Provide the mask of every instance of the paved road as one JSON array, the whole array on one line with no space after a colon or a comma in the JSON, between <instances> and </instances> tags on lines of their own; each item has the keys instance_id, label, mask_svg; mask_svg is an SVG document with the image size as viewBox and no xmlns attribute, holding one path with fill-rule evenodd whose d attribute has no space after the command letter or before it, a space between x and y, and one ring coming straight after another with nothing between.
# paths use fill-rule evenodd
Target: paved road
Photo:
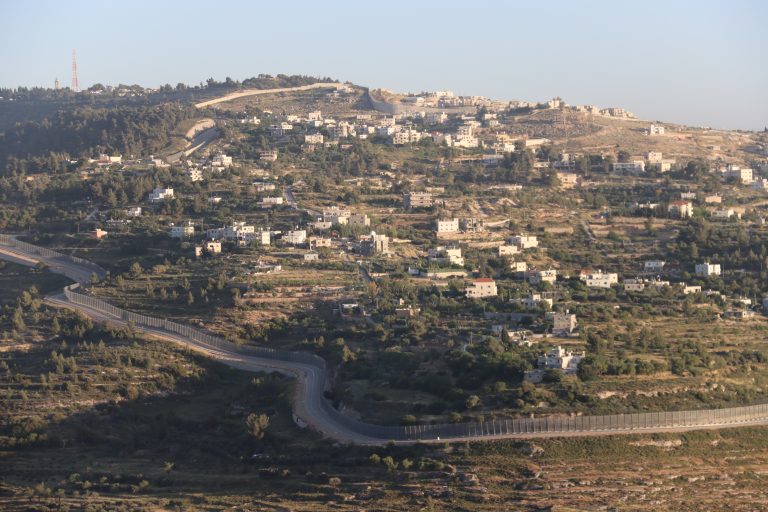
<instances>
[{"instance_id":1,"label":"paved road","mask_svg":"<svg viewBox=\"0 0 768 512\"><path fill-rule=\"evenodd\" d=\"M294 414L314 429L328 437L341 442L360 444L381 444L381 440L363 436L334 421L322 407L320 402L323 398L325 382L319 369L311 365L294 362L288 362L231 352L197 342L177 334L166 331L144 327L134 326L135 329L151 336L178 344L196 351L231 367L252 372L275 372L297 378L298 384L295 391L294 402ZM54 306L76 309L96 321L122 326L128 325L124 320L88 307L70 302L62 294L46 298L46 302Z\"/></svg>"},{"instance_id":2,"label":"paved road","mask_svg":"<svg viewBox=\"0 0 768 512\"><path fill-rule=\"evenodd\" d=\"M173 342L204 354L229 366L248 371L276 372L296 377L298 382L293 402L294 412L298 418L327 437L340 442L373 445L383 445L390 440L364 436L345 426L329 414L322 406L326 384L321 370L313 365L264 358L222 349L199 343L171 332L139 326L133 326L138 330L155 337ZM426 439L419 442L473 441L485 441L508 438L531 438L562 437L671 432L678 432L747 426L768 425L768 417L756 420L681 427L607 429L599 431L544 432L487 435L472 437ZM70 262L42 257L37 254L27 253L18 248L12 248L5 244L0 244L0 258L31 266L41 261L49 266L51 270L65 275L81 283L88 283L92 269ZM45 299L52 306L76 309L97 321L125 325L124 320L79 304L72 303L61 294ZM415 441L396 441L403 444L410 444Z\"/></svg>"},{"instance_id":3,"label":"paved road","mask_svg":"<svg viewBox=\"0 0 768 512\"><path fill-rule=\"evenodd\" d=\"M266 89L249 89L228 94L221 97L194 104L196 108L202 108L221 103L249 96L301 91L328 88L339 89L345 86L340 83L323 82L302 86L282 88Z\"/></svg>"},{"instance_id":4,"label":"paved road","mask_svg":"<svg viewBox=\"0 0 768 512\"><path fill-rule=\"evenodd\" d=\"M180 160L182 156L188 156L196 151L205 147L211 143L218 136L218 129L215 127L211 127L196 134L183 150L172 154L166 157L167 162L174 163Z\"/></svg>"}]
</instances>

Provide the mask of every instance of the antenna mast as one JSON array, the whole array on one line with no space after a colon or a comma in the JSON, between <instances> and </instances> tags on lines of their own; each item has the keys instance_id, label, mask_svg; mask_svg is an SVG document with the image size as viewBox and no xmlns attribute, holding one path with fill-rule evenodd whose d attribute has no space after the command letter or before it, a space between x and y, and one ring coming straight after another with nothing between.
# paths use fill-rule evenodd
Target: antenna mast
<instances>
[{"instance_id":1,"label":"antenna mast","mask_svg":"<svg viewBox=\"0 0 768 512\"><path fill-rule=\"evenodd\" d=\"M77 71L76 51L74 48L72 51L72 76L71 89L75 92L79 92L79 85Z\"/></svg>"}]
</instances>

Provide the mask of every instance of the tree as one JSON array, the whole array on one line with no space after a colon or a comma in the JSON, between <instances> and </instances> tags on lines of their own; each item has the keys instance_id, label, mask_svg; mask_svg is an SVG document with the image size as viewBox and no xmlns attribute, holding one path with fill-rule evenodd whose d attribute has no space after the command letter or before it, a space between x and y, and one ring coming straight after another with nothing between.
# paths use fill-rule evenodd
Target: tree
<instances>
[{"instance_id":1,"label":"tree","mask_svg":"<svg viewBox=\"0 0 768 512\"><path fill-rule=\"evenodd\" d=\"M164 470L166 474L170 474L170 472L174 469L175 463L170 461L166 461L165 463L164 461Z\"/></svg>"},{"instance_id":2,"label":"tree","mask_svg":"<svg viewBox=\"0 0 768 512\"><path fill-rule=\"evenodd\" d=\"M139 262L135 262L131 265L130 269L130 273L131 273L133 277L137 277L141 275L143 273L143 269L140 263Z\"/></svg>"},{"instance_id":3,"label":"tree","mask_svg":"<svg viewBox=\"0 0 768 512\"><path fill-rule=\"evenodd\" d=\"M249 434L258 440L263 439L269 424L269 417L265 414L250 413L246 419L246 423Z\"/></svg>"},{"instance_id":4,"label":"tree","mask_svg":"<svg viewBox=\"0 0 768 512\"><path fill-rule=\"evenodd\" d=\"M392 472L397 469L398 465L398 464L391 456L387 456L383 458L382 457L381 461L387 468L388 472Z\"/></svg>"},{"instance_id":5,"label":"tree","mask_svg":"<svg viewBox=\"0 0 768 512\"><path fill-rule=\"evenodd\" d=\"M465 403L466 407L470 409L477 407L480 403L481 402L480 398L476 395L472 395L467 398L467 399Z\"/></svg>"},{"instance_id":6,"label":"tree","mask_svg":"<svg viewBox=\"0 0 768 512\"><path fill-rule=\"evenodd\" d=\"M23 331L26 326L23 317L23 313L20 307L17 307L14 311L12 318L12 324L13 330L18 331Z\"/></svg>"}]
</instances>

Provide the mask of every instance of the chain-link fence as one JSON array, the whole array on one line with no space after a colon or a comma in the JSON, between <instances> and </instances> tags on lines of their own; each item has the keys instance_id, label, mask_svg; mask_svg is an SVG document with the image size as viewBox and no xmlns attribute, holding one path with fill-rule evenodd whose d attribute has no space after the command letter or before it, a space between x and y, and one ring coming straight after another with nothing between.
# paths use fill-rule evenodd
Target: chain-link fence
<instances>
[{"instance_id":1,"label":"chain-link fence","mask_svg":"<svg viewBox=\"0 0 768 512\"><path fill-rule=\"evenodd\" d=\"M346 429L362 436L380 440L423 440L488 437L540 433L607 432L614 431L620 432L712 426L725 426L749 423L768 419L768 404L719 409L603 415L599 416L567 415L529 418L497 419L481 422L446 424L427 424L407 426L383 426L364 423L342 414L322 394L322 384L314 389L320 396L308 398L317 402L324 413ZM198 345L235 353L312 366L320 372L319 382L324 383L326 379L326 365L324 359L311 354L285 351L262 347L242 347L196 328L161 319L122 310L100 299L74 291L77 285L65 288L66 299L139 326L164 330L181 335Z\"/></svg>"}]
</instances>

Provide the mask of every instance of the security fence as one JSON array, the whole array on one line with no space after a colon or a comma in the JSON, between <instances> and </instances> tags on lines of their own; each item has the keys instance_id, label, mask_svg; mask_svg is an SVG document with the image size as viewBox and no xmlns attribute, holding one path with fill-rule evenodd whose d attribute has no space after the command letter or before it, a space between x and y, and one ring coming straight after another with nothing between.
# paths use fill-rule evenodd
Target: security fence
<instances>
[{"instance_id":1,"label":"security fence","mask_svg":"<svg viewBox=\"0 0 768 512\"><path fill-rule=\"evenodd\" d=\"M42 247L30 244L16 239L14 235L0 234L0 243L20 249L25 252L31 254L35 254L50 259L73 263L84 267L93 273L102 278L106 275L106 271L98 265L85 259L74 256L64 254Z\"/></svg>"},{"instance_id":2,"label":"security fence","mask_svg":"<svg viewBox=\"0 0 768 512\"><path fill-rule=\"evenodd\" d=\"M699 427L730 426L753 423L768 419L768 403L732 408L604 415L598 416L568 415L528 418L501 419L479 422L444 424L426 424L407 426L384 426L365 423L342 414L322 393L327 376L327 368L324 359L311 354L278 350L264 347L240 346L197 328L123 310L95 297L77 292L78 284L65 288L65 295L68 300L123 320L137 326L163 330L183 336L197 345L222 350L228 352L311 366L318 370L317 381L310 389L317 396L308 396L333 422L356 434L378 441L396 440L405 441L494 437L521 435L584 433L597 432L620 432Z\"/></svg>"}]
</instances>

